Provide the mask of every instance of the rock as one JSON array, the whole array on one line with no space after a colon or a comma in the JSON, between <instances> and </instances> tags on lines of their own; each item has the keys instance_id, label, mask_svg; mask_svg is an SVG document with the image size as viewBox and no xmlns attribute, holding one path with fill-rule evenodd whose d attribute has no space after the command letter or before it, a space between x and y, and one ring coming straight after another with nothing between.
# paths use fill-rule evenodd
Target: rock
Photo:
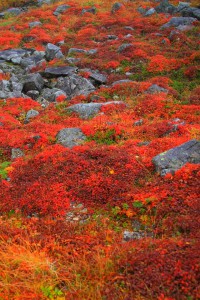
<instances>
[{"instance_id":1,"label":"rock","mask_svg":"<svg viewBox=\"0 0 200 300\"><path fill-rule=\"evenodd\" d=\"M156 168L156 171L159 172L162 176L168 173L173 173L189 162L190 163L199 164L200 162L200 142L196 140L191 140L177 147L173 148L154 157L152 161Z\"/></svg>"},{"instance_id":2,"label":"rock","mask_svg":"<svg viewBox=\"0 0 200 300\"><path fill-rule=\"evenodd\" d=\"M171 20L162 26L161 25L160 29L164 29L172 27L178 27L180 25L190 25L194 22L198 20L197 19L192 17L172 17Z\"/></svg>"},{"instance_id":3,"label":"rock","mask_svg":"<svg viewBox=\"0 0 200 300\"><path fill-rule=\"evenodd\" d=\"M82 129L76 128L65 128L61 130L60 130L56 136L57 142L58 143L66 147L72 148L73 147L77 145L81 145L86 138L86 137L81 130Z\"/></svg>"},{"instance_id":4,"label":"rock","mask_svg":"<svg viewBox=\"0 0 200 300\"><path fill-rule=\"evenodd\" d=\"M93 82L91 83L96 84L94 83L99 84L105 84L107 81L107 76L104 75L98 72L100 71L96 70L92 70L88 68L83 69L79 70L85 72L89 73L89 78L92 79Z\"/></svg>"},{"instance_id":5,"label":"rock","mask_svg":"<svg viewBox=\"0 0 200 300\"><path fill-rule=\"evenodd\" d=\"M113 86L120 84L133 83L134 83L134 81L127 79L122 79L124 80L119 80L112 83L112 87Z\"/></svg>"},{"instance_id":6,"label":"rock","mask_svg":"<svg viewBox=\"0 0 200 300\"><path fill-rule=\"evenodd\" d=\"M39 73L34 73L27 75L25 78L23 85L23 91L25 94L29 91L34 90L38 90L40 92L42 89L44 85L44 81L42 77Z\"/></svg>"},{"instance_id":7,"label":"rock","mask_svg":"<svg viewBox=\"0 0 200 300\"><path fill-rule=\"evenodd\" d=\"M67 108L69 111L78 113L79 117L80 117L83 119L88 119L92 117L99 112L102 106L105 106L111 104L117 105L122 104L124 104L124 102L120 101L109 101L111 102L99 103L81 103L73 105Z\"/></svg>"},{"instance_id":8,"label":"rock","mask_svg":"<svg viewBox=\"0 0 200 300\"><path fill-rule=\"evenodd\" d=\"M177 12L177 8L174 6L170 4L168 0L162 0L160 4L156 7L155 6L155 11L158 13L166 13L173 14Z\"/></svg>"},{"instance_id":9,"label":"rock","mask_svg":"<svg viewBox=\"0 0 200 300\"><path fill-rule=\"evenodd\" d=\"M168 90L157 85L158 84L154 84L150 86L146 91L146 93L152 94L156 93L165 92L163 93L168 93Z\"/></svg>"},{"instance_id":10,"label":"rock","mask_svg":"<svg viewBox=\"0 0 200 300\"><path fill-rule=\"evenodd\" d=\"M49 102L55 102L57 97L61 95L63 95L67 97L64 91L56 88L49 89L51 88L45 88L47 89L43 89L41 95L41 97L48 101Z\"/></svg>"},{"instance_id":11,"label":"rock","mask_svg":"<svg viewBox=\"0 0 200 300\"><path fill-rule=\"evenodd\" d=\"M60 47L57 46L53 44L49 43L48 43L46 47L45 54L47 60L49 61L55 59L55 58L60 59L64 57L64 56L61 51Z\"/></svg>"},{"instance_id":12,"label":"rock","mask_svg":"<svg viewBox=\"0 0 200 300\"><path fill-rule=\"evenodd\" d=\"M184 8L181 12L182 16L185 17L192 17L198 19L196 20L200 20L200 10L199 8L191 7L188 7Z\"/></svg>"},{"instance_id":13,"label":"rock","mask_svg":"<svg viewBox=\"0 0 200 300\"><path fill-rule=\"evenodd\" d=\"M18 57L22 58L22 57L31 55L34 51L35 50L26 49L28 50L22 49L10 49L6 50L0 51L0 59L2 59L9 62L10 61L12 60L10 59L16 58L20 58Z\"/></svg>"},{"instance_id":14,"label":"rock","mask_svg":"<svg viewBox=\"0 0 200 300\"><path fill-rule=\"evenodd\" d=\"M146 236L144 232L142 231L131 231L125 230L123 234L123 239L124 241L137 240L144 238Z\"/></svg>"},{"instance_id":15,"label":"rock","mask_svg":"<svg viewBox=\"0 0 200 300\"><path fill-rule=\"evenodd\" d=\"M35 100L39 97L39 91L35 90L31 90L27 92L26 95L32 99Z\"/></svg>"},{"instance_id":16,"label":"rock","mask_svg":"<svg viewBox=\"0 0 200 300\"><path fill-rule=\"evenodd\" d=\"M150 16L154 14L155 12L156 14L156 10L153 8L152 8L148 10L144 13L144 16Z\"/></svg>"},{"instance_id":17,"label":"rock","mask_svg":"<svg viewBox=\"0 0 200 300\"><path fill-rule=\"evenodd\" d=\"M54 1L50 0L37 0L38 7L39 6L41 6L45 4L50 4Z\"/></svg>"},{"instance_id":18,"label":"rock","mask_svg":"<svg viewBox=\"0 0 200 300\"><path fill-rule=\"evenodd\" d=\"M34 21L36 22L30 22L29 24L29 28L32 28L37 27L42 25L43 24L39 21Z\"/></svg>"},{"instance_id":19,"label":"rock","mask_svg":"<svg viewBox=\"0 0 200 300\"><path fill-rule=\"evenodd\" d=\"M35 116L39 115L39 112L37 110L31 109L27 112L26 117L26 121L28 121L32 118L37 117Z\"/></svg>"},{"instance_id":20,"label":"rock","mask_svg":"<svg viewBox=\"0 0 200 300\"><path fill-rule=\"evenodd\" d=\"M132 44L128 43L122 43L124 44L120 45L117 51L118 52L120 53L129 48L133 46Z\"/></svg>"},{"instance_id":21,"label":"rock","mask_svg":"<svg viewBox=\"0 0 200 300\"><path fill-rule=\"evenodd\" d=\"M97 49L92 49L88 50L77 48L70 48L68 52L68 56L75 53L83 53L87 55L92 55L97 53Z\"/></svg>"},{"instance_id":22,"label":"rock","mask_svg":"<svg viewBox=\"0 0 200 300\"><path fill-rule=\"evenodd\" d=\"M117 40L119 38L115 35L109 35L106 37L110 40Z\"/></svg>"},{"instance_id":23,"label":"rock","mask_svg":"<svg viewBox=\"0 0 200 300\"><path fill-rule=\"evenodd\" d=\"M97 11L95 7L90 7L92 8L84 9L82 10L81 15L85 15L83 14L88 13L96 14L96 10Z\"/></svg>"},{"instance_id":24,"label":"rock","mask_svg":"<svg viewBox=\"0 0 200 300\"><path fill-rule=\"evenodd\" d=\"M24 156L24 152L19 148L12 148L11 153L11 159L13 160L17 158L22 157Z\"/></svg>"},{"instance_id":25,"label":"rock","mask_svg":"<svg viewBox=\"0 0 200 300\"><path fill-rule=\"evenodd\" d=\"M18 7L14 8L10 8L5 11L6 14L11 15L17 16L21 14L23 11L21 8L16 8Z\"/></svg>"},{"instance_id":26,"label":"rock","mask_svg":"<svg viewBox=\"0 0 200 300\"><path fill-rule=\"evenodd\" d=\"M52 78L62 76L67 76L77 72L78 68L69 66L62 66L60 67L52 67L46 68L44 72L43 71L42 75L48 78Z\"/></svg>"},{"instance_id":27,"label":"rock","mask_svg":"<svg viewBox=\"0 0 200 300\"><path fill-rule=\"evenodd\" d=\"M69 9L71 7L69 5L65 4L63 5L61 5L57 7L53 14L53 15L57 16L63 13Z\"/></svg>"},{"instance_id":28,"label":"rock","mask_svg":"<svg viewBox=\"0 0 200 300\"><path fill-rule=\"evenodd\" d=\"M42 50L41 53L39 51L37 52L32 55L28 57L25 57L20 60L20 66L26 70L27 72L27 70L31 70L33 68L37 66L41 66L42 64L46 62L44 58L44 54Z\"/></svg>"},{"instance_id":29,"label":"rock","mask_svg":"<svg viewBox=\"0 0 200 300\"><path fill-rule=\"evenodd\" d=\"M137 10L141 15L145 15L145 14L147 11L147 9L145 9L141 6L137 8Z\"/></svg>"},{"instance_id":30,"label":"rock","mask_svg":"<svg viewBox=\"0 0 200 300\"><path fill-rule=\"evenodd\" d=\"M124 29L132 31L134 31L134 28L131 26L125 26Z\"/></svg>"},{"instance_id":31,"label":"rock","mask_svg":"<svg viewBox=\"0 0 200 300\"><path fill-rule=\"evenodd\" d=\"M64 91L69 98L71 98L78 95L84 95L86 96L95 90L95 88L89 80L77 75L74 74L67 77L59 77L57 82L56 87Z\"/></svg>"},{"instance_id":32,"label":"rock","mask_svg":"<svg viewBox=\"0 0 200 300\"><path fill-rule=\"evenodd\" d=\"M123 4L119 2L117 2L113 4L111 11L111 13L114 13L120 10L123 6Z\"/></svg>"},{"instance_id":33,"label":"rock","mask_svg":"<svg viewBox=\"0 0 200 300\"><path fill-rule=\"evenodd\" d=\"M177 7L177 12L179 12L180 14L181 11L190 7L190 3L186 2L179 2L178 6Z\"/></svg>"},{"instance_id":34,"label":"rock","mask_svg":"<svg viewBox=\"0 0 200 300\"><path fill-rule=\"evenodd\" d=\"M139 120L134 122L134 126L141 126L143 123L143 119L141 119Z\"/></svg>"}]
</instances>

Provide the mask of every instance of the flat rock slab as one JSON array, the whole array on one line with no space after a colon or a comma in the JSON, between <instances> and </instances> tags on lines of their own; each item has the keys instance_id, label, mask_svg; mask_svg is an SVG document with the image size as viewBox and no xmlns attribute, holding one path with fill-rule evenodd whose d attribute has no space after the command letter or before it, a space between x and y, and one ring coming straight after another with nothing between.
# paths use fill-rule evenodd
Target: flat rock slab
<instances>
[{"instance_id":1,"label":"flat rock slab","mask_svg":"<svg viewBox=\"0 0 200 300\"><path fill-rule=\"evenodd\" d=\"M82 144L86 137L83 133L80 128L65 128L61 130L60 130L56 136L57 142L59 144L63 145L63 146L71 148L78 145Z\"/></svg>"},{"instance_id":2,"label":"flat rock slab","mask_svg":"<svg viewBox=\"0 0 200 300\"><path fill-rule=\"evenodd\" d=\"M80 117L83 119L88 119L92 117L94 117L95 114L99 113L100 110L102 106L105 106L111 104L117 105L122 104L124 104L124 102L120 101L109 101L111 102L101 103L81 103L73 105L67 108L69 111L78 113L79 117Z\"/></svg>"},{"instance_id":3,"label":"flat rock slab","mask_svg":"<svg viewBox=\"0 0 200 300\"><path fill-rule=\"evenodd\" d=\"M18 57L18 58L20 57L21 58L28 54L28 55L32 54L34 50L16 49L7 49L9 50L0 51L0 59L7 61L11 61L11 59Z\"/></svg>"},{"instance_id":4,"label":"flat rock slab","mask_svg":"<svg viewBox=\"0 0 200 300\"><path fill-rule=\"evenodd\" d=\"M179 169L187 163L199 164L200 162L200 141L198 141L194 139L187 142L177 147L173 148L154 157L152 161L156 168L156 171L160 173L160 175L165 175L168 173L173 173L177 170Z\"/></svg>"},{"instance_id":5,"label":"flat rock slab","mask_svg":"<svg viewBox=\"0 0 200 300\"><path fill-rule=\"evenodd\" d=\"M164 29L172 27L177 27L181 25L190 25L194 22L198 20L197 19L192 17L172 17L171 20L162 26L161 25L160 29Z\"/></svg>"},{"instance_id":6,"label":"flat rock slab","mask_svg":"<svg viewBox=\"0 0 200 300\"><path fill-rule=\"evenodd\" d=\"M67 76L69 75L77 72L78 68L69 66L62 66L58 67L52 67L46 68L42 75L48 78L52 78L62 76Z\"/></svg>"}]
</instances>

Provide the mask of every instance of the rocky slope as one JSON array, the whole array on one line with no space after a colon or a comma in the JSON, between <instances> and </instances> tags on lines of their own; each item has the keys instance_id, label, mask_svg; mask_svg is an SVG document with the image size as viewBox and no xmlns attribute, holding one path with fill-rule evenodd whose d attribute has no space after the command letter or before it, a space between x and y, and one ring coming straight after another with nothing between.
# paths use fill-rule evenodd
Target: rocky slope
<instances>
[{"instance_id":1,"label":"rocky slope","mask_svg":"<svg viewBox=\"0 0 200 300\"><path fill-rule=\"evenodd\" d=\"M199 124L200 86L200 42L200 8L195 3L172 1L132 1L110 2L101 0L92 2L39 0L35 1L15 1L15 8L3 3L0 16L0 210L2 215L1 230L9 220L10 212L24 224L19 226L18 235L22 238L27 231L31 237L30 244L38 242L43 252L51 259L55 259L59 279L55 280L50 273L51 285L34 288L27 287L23 293L21 289L12 292L8 287L6 295L9 299L62 299L100 299L197 299L199 295L198 285L198 235L199 190L198 186L200 157ZM66 271L61 266L66 259L69 265L71 258L56 248L56 242L67 251L72 251L65 239L75 242L77 253L77 265L82 264L81 253L88 253L87 262L92 270L95 259L91 251L114 249L118 243L116 263L112 251L108 255L113 267L108 271L103 267L105 279L97 277L102 286L95 285L95 290L89 294L90 275L86 275L85 291L76 285L73 291L72 283L78 271L67 282ZM12 226L8 225L6 235L11 235L11 241L15 244ZM72 234L62 239L61 232L63 227L67 233L70 228ZM49 236L55 243L51 254ZM134 260L132 250L135 246L136 251ZM49 221L52 232L47 230ZM85 243L79 244L79 237ZM112 273L117 280L112 281ZM35 229L37 237L32 234ZM190 279L191 285L186 284Z\"/></svg>"}]
</instances>

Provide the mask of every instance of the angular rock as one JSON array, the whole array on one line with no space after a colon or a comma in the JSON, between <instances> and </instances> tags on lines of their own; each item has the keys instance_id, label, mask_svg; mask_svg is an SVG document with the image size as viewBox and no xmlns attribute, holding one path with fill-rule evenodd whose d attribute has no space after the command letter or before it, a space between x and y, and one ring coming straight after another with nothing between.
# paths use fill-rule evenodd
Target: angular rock
<instances>
[{"instance_id":1,"label":"angular rock","mask_svg":"<svg viewBox=\"0 0 200 300\"><path fill-rule=\"evenodd\" d=\"M6 61L11 61L11 59L18 57L22 58L23 57L26 55L27 57L27 55L31 55L32 54L34 50L26 49L28 50L22 49L10 49L6 50L0 51L0 59L2 59Z\"/></svg>"},{"instance_id":2,"label":"angular rock","mask_svg":"<svg viewBox=\"0 0 200 300\"><path fill-rule=\"evenodd\" d=\"M177 12L177 8L174 6L170 4L168 0L162 0L160 4L156 7L155 6L155 11L158 13L166 13L173 14Z\"/></svg>"},{"instance_id":3,"label":"angular rock","mask_svg":"<svg viewBox=\"0 0 200 300\"><path fill-rule=\"evenodd\" d=\"M53 44L49 43L48 43L46 47L45 53L46 57L47 60L49 61L54 59L55 58L59 59L64 57L64 55L63 55L61 50L60 47L57 46Z\"/></svg>"},{"instance_id":4,"label":"angular rock","mask_svg":"<svg viewBox=\"0 0 200 300\"><path fill-rule=\"evenodd\" d=\"M43 24L39 21L34 21L36 22L30 22L29 24L29 28L32 28L37 27L42 25Z\"/></svg>"},{"instance_id":5,"label":"angular rock","mask_svg":"<svg viewBox=\"0 0 200 300\"><path fill-rule=\"evenodd\" d=\"M113 4L111 11L111 13L114 13L121 9L123 6L123 4L119 2L117 2Z\"/></svg>"},{"instance_id":6,"label":"angular rock","mask_svg":"<svg viewBox=\"0 0 200 300\"><path fill-rule=\"evenodd\" d=\"M39 91L35 90L31 90L27 92L26 95L32 99L35 100L39 97Z\"/></svg>"},{"instance_id":7,"label":"angular rock","mask_svg":"<svg viewBox=\"0 0 200 300\"><path fill-rule=\"evenodd\" d=\"M187 142L177 147L173 148L154 157L152 161L156 167L156 171L159 172L162 176L168 173L173 173L177 170L179 169L187 163L199 164L200 162L200 142L194 139Z\"/></svg>"},{"instance_id":8,"label":"angular rock","mask_svg":"<svg viewBox=\"0 0 200 300\"><path fill-rule=\"evenodd\" d=\"M144 15L145 16L150 16L154 14L155 12L156 14L156 10L154 8L150 8L152 9L147 10Z\"/></svg>"},{"instance_id":9,"label":"angular rock","mask_svg":"<svg viewBox=\"0 0 200 300\"><path fill-rule=\"evenodd\" d=\"M81 15L85 15L83 14L88 13L96 14L96 10L97 11L95 7L90 7L92 8L84 9L82 10Z\"/></svg>"},{"instance_id":10,"label":"angular rock","mask_svg":"<svg viewBox=\"0 0 200 300\"><path fill-rule=\"evenodd\" d=\"M120 53L129 48L133 46L132 44L128 43L122 43L124 44L120 45L117 51L118 52Z\"/></svg>"},{"instance_id":11,"label":"angular rock","mask_svg":"<svg viewBox=\"0 0 200 300\"><path fill-rule=\"evenodd\" d=\"M122 104L124 104L124 102L120 101L109 101L111 102L101 103L81 103L73 105L67 108L69 111L78 113L79 117L80 117L83 119L87 119L92 117L99 112L102 106L105 106L111 104L117 105Z\"/></svg>"},{"instance_id":12,"label":"angular rock","mask_svg":"<svg viewBox=\"0 0 200 300\"><path fill-rule=\"evenodd\" d=\"M69 5L65 4L63 5L61 5L57 7L53 14L53 15L57 16L63 13L69 9L71 7Z\"/></svg>"},{"instance_id":13,"label":"angular rock","mask_svg":"<svg viewBox=\"0 0 200 300\"><path fill-rule=\"evenodd\" d=\"M113 86L120 84L133 83L134 83L134 81L127 79L121 79L123 80L119 80L112 83L112 87Z\"/></svg>"},{"instance_id":14,"label":"angular rock","mask_svg":"<svg viewBox=\"0 0 200 300\"><path fill-rule=\"evenodd\" d=\"M42 89L44 85L44 81L42 77L39 73L34 73L27 75L25 78L23 85L23 91L25 94L29 91L34 90L38 90L40 92Z\"/></svg>"},{"instance_id":15,"label":"angular rock","mask_svg":"<svg viewBox=\"0 0 200 300\"><path fill-rule=\"evenodd\" d=\"M104 75L97 72L93 72L89 74L91 75L88 77L92 79L99 84L105 84L107 81L107 77Z\"/></svg>"},{"instance_id":16,"label":"angular rock","mask_svg":"<svg viewBox=\"0 0 200 300\"><path fill-rule=\"evenodd\" d=\"M47 77L48 78L52 78L62 76L67 76L77 72L78 68L69 66L63 66L59 67L52 67L46 68L44 72L43 71L43 76Z\"/></svg>"},{"instance_id":17,"label":"angular rock","mask_svg":"<svg viewBox=\"0 0 200 300\"><path fill-rule=\"evenodd\" d=\"M168 90L157 85L158 84L154 84L150 86L146 91L146 93L152 94L156 93L165 92L163 93L168 93Z\"/></svg>"},{"instance_id":18,"label":"angular rock","mask_svg":"<svg viewBox=\"0 0 200 300\"><path fill-rule=\"evenodd\" d=\"M86 96L95 90L95 88L90 81L80 76L74 74L67 77L59 77L57 82L56 87L64 91L69 98L71 98L78 95L84 95Z\"/></svg>"},{"instance_id":19,"label":"angular rock","mask_svg":"<svg viewBox=\"0 0 200 300\"><path fill-rule=\"evenodd\" d=\"M68 52L68 56L69 55L76 53L83 53L88 55L92 55L97 53L97 49L92 49L88 50L77 48L70 48Z\"/></svg>"},{"instance_id":20,"label":"angular rock","mask_svg":"<svg viewBox=\"0 0 200 300\"><path fill-rule=\"evenodd\" d=\"M172 17L171 20L162 26L161 25L160 29L164 29L172 27L178 27L180 25L190 25L194 22L198 20L197 19L192 17Z\"/></svg>"},{"instance_id":21,"label":"angular rock","mask_svg":"<svg viewBox=\"0 0 200 300\"><path fill-rule=\"evenodd\" d=\"M142 231L131 231L125 230L123 234L123 239L124 241L137 240L144 238L147 235Z\"/></svg>"},{"instance_id":22,"label":"angular rock","mask_svg":"<svg viewBox=\"0 0 200 300\"><path fill-rule=\"evenodd\" d=\"M24 152L19 148L12 148L11 153L11 159L13 160L17 158L22 157L24 156Z\"/></svg>"},{"instance_id":23,"label":"angular rock","mask_svg":"<svg viewBox=\"0 0 200 300\"><path fill-rule=\"evenodd\" d=\"M198 19L196 20L200 20L200 10L199 8L191 7L186 7L188 8L184 8L181 12L182 16L185 17L192 17Z\"/></svg>"},{"instance_id":24,"label":"angular rock","mask_svg":"<svg viewBox=\"0 0 200 300\"><path fill-rule=\"evenodd\" d=\"M41 95L41 97L48 101L49 102L55 102L57 97L61 95L63 95L67 97L64 91L56 88L49 89L51 88L45 88L47 89L43 89Z\"/></svg>"},{"instance_id":25,"label":"angular rock","mask_svg":"<svg viewBox=\"0 0 200 300\"><path fill-rule=\"evenodd\" d=\"M60 130L56 136L57 142L58 143L66 147L72 148L73 147L82 144L86 137L81 130L82 129L76 128L65 128L61 130Z\"/></svg>"}]
</instances>

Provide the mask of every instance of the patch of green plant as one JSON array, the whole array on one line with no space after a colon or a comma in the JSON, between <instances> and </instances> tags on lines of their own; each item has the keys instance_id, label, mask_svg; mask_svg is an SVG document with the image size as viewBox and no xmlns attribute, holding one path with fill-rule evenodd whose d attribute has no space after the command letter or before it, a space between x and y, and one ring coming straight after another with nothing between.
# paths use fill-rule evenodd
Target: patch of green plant
<instances>
[{"instance_id":1,"label":"patch of green plant","mask_svg":"<svg viewBox=\"0 0 200 300\"><path fill-rule=\"evenodd\" d=\"M6 161L0 164L0 178L2 179L6 179L8 175L6 168L12 163L10 162Z\"/></svg>"},{"instance_id":2,"label":"patch of green plant","mask_svg":"<svg viewBox=\"0 0 200 300\"><path fill-rule=\"evenodd\" d=\"M136 81L142 81L147 79L153 76L152 73L147 70L147 65L143 64L145 63L139 63L141 64L137 64L136 68L137 70L135 74L130 75L129 79Z\"/></svg>"},{"instance_id":3,"label":"patch of green plant","mask_svg":"<svg viewBox=\"0 0 200 300\"><path fill-rule=\"evenodd\" d=\"M45 286L41 287L41 292L42 290L43 295L49 299L57 299L55 298L59 297L63 296L63 292L61 290L56 287L50 286Z\"/></svg>"},{"instance_id":4,"label":"patch of green plant","mask_svg":"<svg viewBox=\"0 0 200 300\"><path fill-rule=\"evenodd\" d=\"M104 144L109 145L114 144L118 141L120 140L121 136L116 134L116 133L115 129L109 129L105 131L100 130L96 130L98 131L93 135L91 135L86 139L89 141L94 141L99 144Z\"/></svg>"}]
</instances>

